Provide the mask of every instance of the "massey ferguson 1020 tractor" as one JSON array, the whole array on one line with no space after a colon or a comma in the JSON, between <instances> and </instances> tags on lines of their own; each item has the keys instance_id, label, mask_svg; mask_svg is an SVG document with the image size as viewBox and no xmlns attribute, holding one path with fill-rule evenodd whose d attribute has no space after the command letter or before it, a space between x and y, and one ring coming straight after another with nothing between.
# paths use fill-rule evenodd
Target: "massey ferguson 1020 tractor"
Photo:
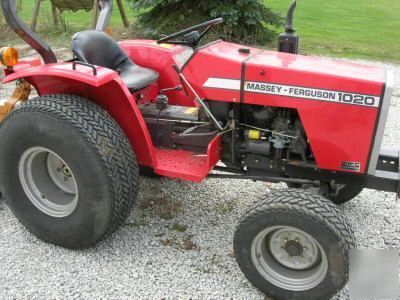
<instances>
[{"instance_id":1,"label":"massey ferguson 1020 tractor","mask_svg":"<svg viewBox=\"0 0 400 300\"><path fill-rule=\"evenodd\" d=\"M223 19L216 19L157 40L130 40L117 43L103 31L109 22L113 1L104 1L97 29L79 32L72 39L71 60L59 62L48 45L29 29L17 16L13 0L1 0L2 11L9 26L43 58L18 59L18 52L13 48L3 48L0 53L5 73L3 83L17 82L13 96L0 107L0 190L8 204L22 224L42 240L68 248L84 248L92 246L123 224L137 196L140 172L198 182L211 177L288 183L289 189L276 191L262 197L239 221L234 238L234 251L238 265L251 283L273 299L327 299L336 294L347 282L349 271L348 251L357 245L352 229L335 205L349 201L366 188L399 193L399 153L380 150L392 92L392 75L381 68L319 58L297 55L298 41L292 24L295 1L290 7L285 32L279 38L279 52L274 52L230 43L219 40L199 46L202 38ZM29 99L31 87L35 88L39 96Z\"/></svg>"}]
</instances>

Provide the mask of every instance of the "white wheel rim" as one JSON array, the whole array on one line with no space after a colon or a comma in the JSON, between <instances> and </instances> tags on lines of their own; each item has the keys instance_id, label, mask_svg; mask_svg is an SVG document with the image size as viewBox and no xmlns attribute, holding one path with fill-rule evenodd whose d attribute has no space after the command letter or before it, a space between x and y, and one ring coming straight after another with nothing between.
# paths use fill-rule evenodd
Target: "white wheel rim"
<instances>
[{"instance_id":1,"label":"white wheel rim","mask_svg":"<svg viewBox=\"0 0 400 300\"><path fill-rule=\"evenodd\" d=\"M32 147L25 151L21 157L19 163L19 176L21 184L26 195L35 207L44 213L50 216L59 218L66 217L73 213L78 203L78 189L75 178L70 168L60 156L54 152L44 147Z\"/></svg>"},{"instance_id":2,"label":"white wheel rim","mask_svg":"<svg viewBox=\"0 0 400 300\"><path fill-rule=\"evenodd\" d=\"M323 281L327 274L328 270L328 261L325 252L318 242L309 234L299 229L287 226L275 226L266 229L259 233L253 240L251 248L251 255L253 263L260 274L268 281L280 288L292 291L303 291L311 289L315 287Z\"/></svg>"}]
</instances>

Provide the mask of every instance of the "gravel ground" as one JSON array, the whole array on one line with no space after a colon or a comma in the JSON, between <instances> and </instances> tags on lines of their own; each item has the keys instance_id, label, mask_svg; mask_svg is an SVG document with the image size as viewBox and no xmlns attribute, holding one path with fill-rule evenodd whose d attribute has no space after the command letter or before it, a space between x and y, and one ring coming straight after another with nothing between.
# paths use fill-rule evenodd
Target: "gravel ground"
<instances>
[{"instance_id":1,"label":"gravel ground","mask_svg":"<svg viewBox=\"0 0 400 300\"><path fill-rule=\"evenodd\" d=\"M263 295L250 284L241 273L233 257L232 246L233 233L237 220L258 197L283 186L247 181L238 181L209 179L200 184L192 184L171 179L141 179L141 188L139 199L127 221L118 232L92 249L81 251L66 250L40 241L20 225L4 202L0 201L0 299L112 298L116 299L143 298L196 299L207 298L264 299ZM395 202L394 194L366 190L353 201L340 207L344 214L351 220L361 248L400 248L400 204ZM398 117L400 113L400 66L384 65L396 72L396 87L384 139L384 146L389 149L400 149L400 124ZM348 299L348 294L346 289L335 299ZM0 93L2 100L9 91L2 86Z\"/></svg>"}]
</instances>

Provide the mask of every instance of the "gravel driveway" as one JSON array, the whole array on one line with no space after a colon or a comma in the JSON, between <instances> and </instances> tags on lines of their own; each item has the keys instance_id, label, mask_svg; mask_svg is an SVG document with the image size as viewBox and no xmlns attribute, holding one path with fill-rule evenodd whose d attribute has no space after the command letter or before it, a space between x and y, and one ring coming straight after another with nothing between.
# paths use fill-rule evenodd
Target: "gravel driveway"
<instances>
[{"instance_id":1,"label":"gravel driveway","mask_svg":"<svg viewBox=\"0 0 400 300\"><path fill-rule=\"evenodd\" d=\"M207 298L264 299L263 295L250 285L240 271L233 257L232 240L236 222L245 210L260 196L285 186L245 181L220 180L210 179L200 184L192 184L171 179L141 179L141 189L139 199L127 221L118 232L92 249L81 251L66 250L40 241L20 225L4 202L0 200L0 299L7 299L107 298L120 299L145 298L160 299L194 299ZM352 221L361 248L400 248L400 204L395 202L395 194L366 190L353 201L340 207L344 214ZM389 149L400 149L400 66L384 65L396 72L396 87L384 139L384 146ZM348 299L346 288L337 299ZM0 95L4 99L5 89L1 88Z\"/></svg>"}]
</instances>

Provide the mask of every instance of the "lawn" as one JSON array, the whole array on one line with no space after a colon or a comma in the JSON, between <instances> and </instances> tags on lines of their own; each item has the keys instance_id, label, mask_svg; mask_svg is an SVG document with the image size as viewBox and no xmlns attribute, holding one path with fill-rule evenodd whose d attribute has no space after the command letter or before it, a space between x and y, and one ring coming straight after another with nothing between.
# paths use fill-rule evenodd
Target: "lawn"
<instances>
[{"instance_id":1,"label":"lawn","mask_svg":"<svg viewBox=\"0 0 400 300\"><path fill-rule=\"evenodd\" d=\"M302 53L340 57L357 58L396 62L400 63L400 51L398 51L400 38L400 31L396 29L400 27L400 1L384 0L353 1L349 0L320 1L316 0L299 0L295 15L295 25L297 32L301 37L301 43L300 47ZM58 28L53 27L49 1L43 1L38 26L40 33L51 41L52 45L67 45L72 34L80 30L89 28L91 23L91 12L82 11L75 13L67 12L63 14L63 20ZM265 0L266 5L284 16L291 0ZM30 22L34 4L34 0L23 0L22 16L25 21ZM122 22L119 16L117 5L114 5L114 12L111 23L115 32L122 32ZM125 9L131 22L135 20L135 14L126 2ZM0 37L4 43L9 42L10 33L1 32ZM276 48L276 41L265 46L271 48ZM130 36L125 34L125 38Z\"/></svg>"},{"instance_id":2,"label":"lawn","mask_svg":"<svg viewBox=\"0 0 400 300\"><path fill-rule=\"evenodd\" d=\"M320 0L298 0L295 16L295 25L298 33L301 37L301 52L339 57L360 58L400 62L400 30L400 1L386 0L371 0L363 1L341 0L328 1ZM275 11L284 15L290 2L289 0L265 0L265 3Z\"/></svg>"}]
</instances>

